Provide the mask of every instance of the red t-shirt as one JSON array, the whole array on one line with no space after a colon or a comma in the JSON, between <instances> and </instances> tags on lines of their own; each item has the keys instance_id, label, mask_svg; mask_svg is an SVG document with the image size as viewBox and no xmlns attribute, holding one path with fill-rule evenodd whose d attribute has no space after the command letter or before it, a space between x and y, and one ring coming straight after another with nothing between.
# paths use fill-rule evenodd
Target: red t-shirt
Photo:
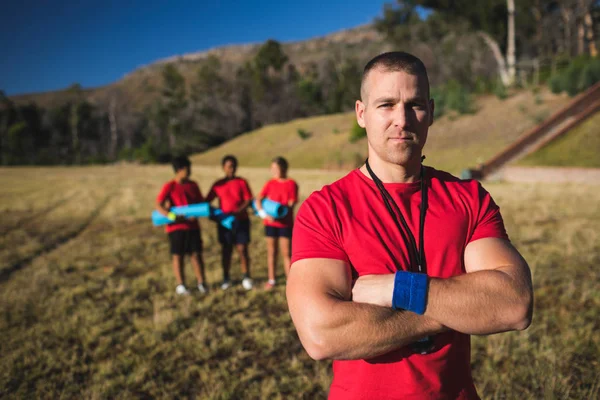
<instances>
[{"instance_id":1,"label":"red t-shirt","mask_svg":"<svg viewBox=\"0 0 600 400\"><path fill-rule=\"evenodd\" d=\"M357 169L341 179L312 194L303 204L298 213L293 233L292 262L309 258L325 258L343 260L350 264L354 277L372 274L388 274L400 270L407 270L409 265L409 244L405 242L393 221L374 182ZM414 354L408 346L370 360L333 361L334 376L329 395L331 399L479 399L471 377L470 358L470 336L453 331L435 335L436 351L427 355ZM428 184L428 207L425 224L424 243L428 276L447 278L465 273L463 254L468 243L486 237L508 239L499 209L490 196L476 180L463 181L447 173L427 167L426 172ZM399 207L418 243L421 194L419 182L403 184L385 184L386 188Z\"/></svg>"},{"instance_id":2,"label":"red t-shirt","mask_svg":"<svg viewBox=\"0 0 600 400\"><path fill-rule=\"evenodd\" d=\"M210 202L215 198L219 198L219 208L225 213L234 213L244 202L252 199L252 194L249 185L245 179L239 177L235 177L231 179L224 178L215 182L211 188L206 198L206 201ZM242 220L249 218L246 210L242 210L244 211L237 217Z\"/></svg>"},{"instance_id":3,"label":"red t-shirt","mask_svg":"<svg viewBox=\"0 0 600 400\"><path fill-rule=\"evenodd\" d=\"M290 179L281 180L275 179L271 179L264 186L260 193L260 197L264 197L284 205L287 206L291 203L296 203L298 196L298 185L294 180ZM287 215L284 218L271 221L264 219L264 225L280 228L289 228L293 227L293 209L289 208Z\"/></svg>"},{"instance_id":4,"label":"red t-shirt","mask_svg":"<svg viewBox=\"0 0 600 400\"><path fill-rule=\"evenodd\" d=\"M174 180L165 184L157 197L157 201L161 203L168 199L170 202L171 207L178 206L182 206L204 202L203 197L196 182L189 180L179 183ZM199 229L199 225L197 221L187 221L183 222L166 225L166 232L168 233L179 230L195 230Z\"/></svg>"}]
</instances>

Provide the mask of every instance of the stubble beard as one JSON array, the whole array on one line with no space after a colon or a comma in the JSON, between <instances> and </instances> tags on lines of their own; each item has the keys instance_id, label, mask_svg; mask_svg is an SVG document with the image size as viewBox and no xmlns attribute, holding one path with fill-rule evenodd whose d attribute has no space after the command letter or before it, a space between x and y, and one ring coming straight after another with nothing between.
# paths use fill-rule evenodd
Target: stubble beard
<instances>
[{"instance_id":1,"label":"stubble beard","mask_svg":"<svg viewBox=\"0 0 600 400\"><path fill-rule=\"evenodd\" d=\"M409 142L397 144L393 144L387 141L381 146L371 146L371 147L378 157L384 162L400 166L407 167L420 162L421 150L419 144L415 142Z\"/></svg>"}]
</instances>

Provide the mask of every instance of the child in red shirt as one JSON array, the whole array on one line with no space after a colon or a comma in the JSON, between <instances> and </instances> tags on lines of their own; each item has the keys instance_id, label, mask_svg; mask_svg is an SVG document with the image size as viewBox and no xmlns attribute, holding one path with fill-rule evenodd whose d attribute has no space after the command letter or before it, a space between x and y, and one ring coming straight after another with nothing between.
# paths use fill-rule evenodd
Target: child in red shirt
<instances>
[{"instance_id":1,"label":"child in red shirt","mask_svg":"<svg viewBox=\"0 0 600 400\"><path fill-rule=\"evenodd\" d=\"M226 155L222 160L222 166L225 173L225 177L215 182L212 186L206 198L207 203L216 198L219 198L219 207L224 213L233 214L236 218L236 222L231 230L218 224L218 237L222 247L222 253L223 283L220 287L224 290L228 289L231 285L229 273L233 247L235 246L240 258L242 274L243 274L242 285L246 290L252 289L253 283L250 277L250 261L248 251L248 244L250 240L250 222L248 216L247 209L252 200L252 194L249 185L245 179L235 176L238 164L237 159L231 155Z\"/></svg>"},{"instance_id":2,"label":"child in red shirt","mask_svg":"<svg viewBox=\"0 0 600 400\"><path fill-rule=\"evenodd\" d=\"M296 204L298 200L298 186L295 181L287 177L288 168L289 166L287 160L282 157L276 157L271 164L271 171L273 178L267 182L256 199L256 206L260 216L262 208L260 204L264 197L289 207L288 212L284 218L279 219L275 219L269 216L263 215L268 254L268 281L265 285L265 290L271 290L276 283L275 274L275 270L278 246L283 258L285 275L287 276L290 268L291 241L294 218L293 215L293 208Z\"/></svg>"},{"instance_id":3,"label":"child in red shirt","mask_svg":"<svg viewBox=\"0 0 600 400\"><path fill-rule=\"evenodd\" d=\"M197 287L200 294L205 294L207 290L205 285L204 266L202 255L202 243L199 224L196 218L187 218L179 216L174 219L174 222L165 227L169 238L173 269L177 282L176 293L182 295L190 294L184 283L184 255L189 254L198 283ZM169 216L169 208L173 206L181 206L203 202L203 198L197 183L189 179L191 172L191 162L186 156L175 157L172 163L175 174L175 178L164 185L156 200L156 209L165 216Z\"/></svg>"}]
</instances>

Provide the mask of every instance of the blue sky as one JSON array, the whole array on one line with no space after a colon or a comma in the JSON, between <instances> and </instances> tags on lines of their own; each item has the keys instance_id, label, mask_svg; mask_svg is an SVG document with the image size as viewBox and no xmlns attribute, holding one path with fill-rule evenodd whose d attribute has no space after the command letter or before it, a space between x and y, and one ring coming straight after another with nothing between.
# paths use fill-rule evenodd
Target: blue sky
<instances>
[{"instance_id":1,"label":"blue sky","mask_svg":"<svg viewBox=\"0 0 600 400\"><path fill-rule=\"evenodd\" d=\"M270 0L240 1L169 1L107 0L103 1L5 0L2 6L3 21L0 25L0 89L9 95L62 89L76 82L88 87L100 86L119 80L122 76L138 67L169 56L202 50L222 45L264 41L270 38L284 42L306 39L371 22L376 17L382 15L383 5L394 0L332 0L274 1Z\"/></svg>"}]
</instances>

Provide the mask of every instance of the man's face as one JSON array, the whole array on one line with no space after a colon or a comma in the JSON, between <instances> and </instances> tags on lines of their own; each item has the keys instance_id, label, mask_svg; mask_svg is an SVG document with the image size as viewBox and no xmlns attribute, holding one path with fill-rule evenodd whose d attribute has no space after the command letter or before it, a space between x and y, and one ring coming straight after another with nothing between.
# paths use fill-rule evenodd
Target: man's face
<instances>
[{"instance_id":1,"label":"man's face","mask_svg":"<svg viewBox=\"0 0 600 400\"><path fill-rule=\"evenodd\" d=\"M409 74L403 71L389 71L379 68L375 68L369 72L363 86L364 99L356 102L356 114L358 123L361 127L366 128L369 147L369 157L375 156L386 162L405 166L421 157L421 153L426 141L429 127L433 122L433 113L434 105L428 94L428 82L425 76Z\"/></svg>"},{"instance_id":2,"label":"man's face","mask_svg":"<svg viewBox=\"0 0 600 400\"><path fill-rule=\"evenodd\" d=\"M224 170L226 176L230 178L234 176L236 171L236 166L234 162L230 160L227 160L223 166L223 170Z\"/></svg>"}]
</instances>

